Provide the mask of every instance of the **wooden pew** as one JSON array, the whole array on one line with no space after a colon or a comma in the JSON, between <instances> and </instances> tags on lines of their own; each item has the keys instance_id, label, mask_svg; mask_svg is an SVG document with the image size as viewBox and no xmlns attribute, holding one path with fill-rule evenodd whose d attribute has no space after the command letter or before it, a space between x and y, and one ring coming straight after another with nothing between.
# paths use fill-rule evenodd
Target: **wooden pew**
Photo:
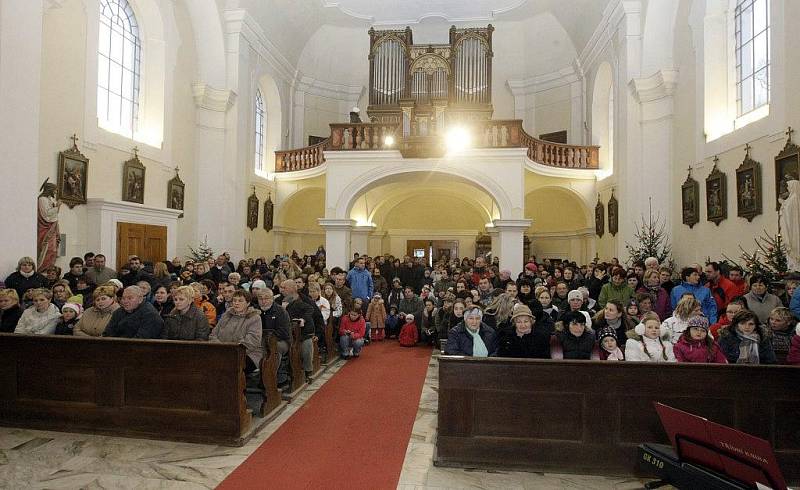
<instances>
[{"instance_id":1,"label":"wooden pew","mask_svg":"<svg viewBox=\"0 0 800 490\"><path fill-rule=\"evenodd\" d=\"M437 444L434 463L440 466L518 469L547 472L611 475L636 475L637 444L645 442L668 443L652 402L657 401L763 438L771 442L787 481L800 482L800 366L762 366L517 359L441 356L439 360L439 403Z\"/></svg>"},{"instance_id":2,"label":"wooden pew","mask_svg":"<svg viewBox=\"0 0 800 490\"><path fill-rule=\"evenodd\" d=\"M286 402L282 400L281 393L277 386L278 355L277 344L277 338L271 334L265 338L265 355L262 361L261 368L261 379L264 389L264 399L261 405L259 416L270 420L279 414L286 407Z\"/></svg>"},{"instance_id":3,"label":"wooden pew","mask_svg":"<svg viewBox=\"0 0 800 490\"><path fill-rule=\"evenodd\" d=\"M292 333L292 342L289 351L290 374L291 378L289 392L283 394L283 398L288 401L293 400L306 386L305 375L302 362L302 328L297 321L292 321L291 325Z\"/></svg>"},{"instance_id":4,"label":"wooden pew","mask_svg":"<svg viewBox=\"0 0 800 490\"><path fill-rule=\"evenodd\" d=\"M245 346L232 343L198 342L0 334L0 425L50 430L99 433L119 436L164 439L211 444L242 445L248 436L253 419L246 407L244 366L245 362Z\"/></svg>"},{"instance_id":5,"label":"wooden pew","mask_svg":"<svg viewBox=\"0 0 800 490\"><path fill-rule=\"evenodd\" d=\"M332 315L328 321L325 328L325 336L324 340L327 352L323 363L326 367L326 368L330 366L338 360L338 351L336 337L337 339L337 333L334 324L334 319Z\"/></svg>"},{"instance_id":6,"label":"wooden pew","mask_svg":"<svg viewBox=\"0 0 800 490\"><path fill-rule=\"evenodd\" d=\"M312 367L313 365L312 373L312 377L315 378L322 372L321 357L319 347L320 340L316 335L313 339L313 354Z\"/></svg>"}]
</instances>

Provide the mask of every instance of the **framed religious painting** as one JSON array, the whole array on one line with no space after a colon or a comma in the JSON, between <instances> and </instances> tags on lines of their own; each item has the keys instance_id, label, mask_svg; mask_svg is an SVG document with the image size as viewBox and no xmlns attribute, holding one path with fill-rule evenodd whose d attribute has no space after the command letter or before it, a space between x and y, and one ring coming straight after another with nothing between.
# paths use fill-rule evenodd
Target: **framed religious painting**
<instances>
[{"instance_id":1,"label":"framed religious painting","mask_svg":"<svg viewBox=\"0 0 800 490\"><path fill-rule=\"evenodd\" d=\"M138 150L134 148L134 157L124 163L123 168L122 193L122 201L144 204L145 178L146 168L138 157Z\"/></svg>"},{"instance_id":2,"label":"framed religious painting","mask_svg":"<svg viewBox=\"0 0 800 490\"><path fill-rule=\"evenodd\" d=\"M718 226L720 222L727 218L727 176L717 168L718 157L714 157L714 165L711 172L705 181L706 189L707 221L713 222Z\"/></svg>"},{"instance_id":3,"label":"framed religious painting","mask_svg":"<svg viewBox=\"0 0 800 490\"><path fill-rule=\"evenodd\" d=\"M618 232L618 202L614 194L614 190L612 187L612 192L608 204L608 228L610 235L615 236Z\"/></svg>"},{"instance_id":4,"label":"framed religious painting","mask_svg":"<svg viewBox=\"0 0 800 490\"><path fill-rule=\"evenodd\" d=\"M255 187L253 187L253 191L252 195L248 198L247 205L247 227L253 230L257 227L258 223L259 204L259 200L256 194Z\"/></svg>"},{"instance_id":5,"label":"framed religious painting","mask_svg":"<svg viewBox=\"0 0 800 490\"><path fill-rule=\"evenodd\" d=\"M599 237L603 236L605 229L605 211L604 206L600 199L600 195L598 192L598 199L597 203L595 207L595 227L596 233Z\"/></svg>"},{"instance_id":6,"label":"framed religious painting","mask_svg":"<svg viewBox=\"0 0 800 490\"><path fill-rule=\"evenodd\" d=\"M691 176L691 167L689 167L689 171L686 179L681 187L682 222L691 228L699 222L699 183Z\"/></svg>"},{"instance_id":7,"label":"framed religious painting","mask_svg":"<svg viewBox=\"0 0 800 490\"><path fill-rule=\"evenodd\" d=\"M737 216L745 218L750 222L756 216L762 214L761 168L760 170L760 163L754 160L750 156L750 151L751 147L748 143L745 147L746 155L742 163L736 170L737 210Z\"/></svg>"},{"instance_id":8,"label":"framed religious painting","mask_svg":"<svg viewBox=\"0 0 800 490\"><path fill-rule=\"evenodd\" d=\"M273 229L274 207L273 203L271 200L271 192L264 204L264 211L263 226L264 230L268 232Z\"/></svg>"},{"instance_id":9,"label":"framed religious painting","mask_svg":"<svg viewBox=\"0 0 800 490\"><path fill-rule=\"evenodd\" d=\"M185 183L179 178L178 168L176 168L176 175L168 182L167 191L167 208L179 210L184 210Z\"/></svg>"},{"instance_id":10,"label":"framed religious painting","mask_svg":"<svg viewBox=\"0 0 800 490\"><path fill-rule=\"evenodd\" d=\"M800 180L800 147L792 142L792 136L793 130L790 126L785 134L789 135L784 148L775 158L775 175L776 211L780 208L781 201L787 198L789 194L787 183L792 180Z\"/></svg>"},{"instance_id":11,"label":"framed religious painting","mask_svg":"<svg viewBox=\"0 0 800 490\"><path fill-rule=\"evenodd\" d=\"M58 166L58 180L56 192L57 199L64 203L71 209L76 206L82 204L86 204L87 198L88 158L83 155L79 150L77 146L77 135L72 136L73 143L72 147L59 153Z\"/></svg>"}]
</instances>

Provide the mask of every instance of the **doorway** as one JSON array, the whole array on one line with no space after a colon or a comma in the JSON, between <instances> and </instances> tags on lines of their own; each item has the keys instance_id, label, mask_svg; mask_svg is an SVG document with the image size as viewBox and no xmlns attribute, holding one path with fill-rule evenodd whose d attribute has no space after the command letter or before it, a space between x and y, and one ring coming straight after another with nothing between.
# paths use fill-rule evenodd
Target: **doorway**
<instances>
[{"instance_id":1,"label":"doorway","mask_svg":"<svg viewBox=\"0 0 800 490\"><path fill-rule=\"evenodd\" d=\"M425 264L432 266L434 262L441 260L450 260L451 258L458 257L459 243L457 240L406 240L406 254L415 259L422 258Z\"/></svg>"},{"instance_id":2,"label":"doorway","mask_svg":"<svg viewBox=\"0 0 800 490\"><path fill-rule=\"evenodd\" d=\"M116 261L117 269L126 264L129 256L136 255L144 262L154 263L166 260L167 248L167 227L163 226L132 223L117 222L117 236Z\"/></svg>"}]
</instances>

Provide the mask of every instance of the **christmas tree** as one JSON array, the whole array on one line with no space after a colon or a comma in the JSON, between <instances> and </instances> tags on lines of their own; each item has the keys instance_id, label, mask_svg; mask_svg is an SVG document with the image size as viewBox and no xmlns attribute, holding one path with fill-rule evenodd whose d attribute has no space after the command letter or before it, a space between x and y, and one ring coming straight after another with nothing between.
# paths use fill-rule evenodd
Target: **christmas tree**
<instances>
[{"instance_id":1,"label":"christmas tree","mask_svg":"<svg viewBox=\"0 0 800 490\"><path fill-rule=\"evenodd\" d=\"M203 262L208 261L209 258L214 258L214 253L212 249L207 242L207 235L201 243L195 249L190 245L188 246L190 253L192 257L195 262Z\"/></svg>"},{"instance_id":2,"label":"christmas tree","mask_svg":"<svg viewBox=\"0 0 800 490\"><path fill-rule=\"evenodd\" d=\"M740 259L744 264L742 265L724 255L725 259L732 264L737 266L743 270L747 275L755 274L759 274L763 275L768 283L774 283L782 281L785 277L788 271L787 250L781 238L780 231L774 236L764 230L763 236L754 238L757 248L752 252L748 252L740 245L739 247L742 252Z\"/></svg>"},{"instance_id":3,"label":"christmas tree","mask_svg":"<svg viewBox=\"0 0 800 490\"><path fill-rule=\"evenodd\" d=\"M628 263L632 264L639 261L643 262L647 257L655 257L663 265L672 266L671 247L666 231L666 224L661 218L660 214L654 218L652 212L652 208L650 205L649 215L647 219L643 216L641 218L641 223L637 224L635 233L636 243L632 245L626 242L626 248L629 254Z\"/></svg>"}]
</instances>

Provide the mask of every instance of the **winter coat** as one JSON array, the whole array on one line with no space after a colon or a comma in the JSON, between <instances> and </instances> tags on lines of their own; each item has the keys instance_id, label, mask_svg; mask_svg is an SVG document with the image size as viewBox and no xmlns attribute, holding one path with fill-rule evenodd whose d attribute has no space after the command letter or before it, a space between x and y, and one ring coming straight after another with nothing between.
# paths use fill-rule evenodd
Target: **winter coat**
<instances>
[{"instance_id":1,"label":"winter coat","mask_svg":"<svg viewBox=\"0 0 800 490\"><path fill-rule=\"evenodd\" d=\"M445 351L447 355L454 355L473 356L473 339L471 334L466 331L467 328L462 322L448 332L448 337ZM498 348L496 332L490 327L481 322L478 333L486 346L489 356L496 356Z\"/></svg>"},{"instance_id":2,"label":"winter coat","mask_svg":"<svg viewBox=\"0 0 800 490\"><path fill-rule=\"evenodd\" d=\"M242 314L236 314L233 309L229 309L224 313L216 327L214 327L207 340L214 342L233 342L245 345L247 355L256 366L259 366L263 356L261 318L258 311L251 307L250 307Z\"/></svg>"},{"instance_id":3,"label":"winter coat","mask_svg":"<svg viewBox=\"0 0 800 490\"><path fill-rule=\"evenodd\" d=\"M78 321L79 321L77 317L65 322L62 317L58 322L55 331L55 335L62 335L73 336L74 328Z\"/></svg>"},{"instance_id":4,"label":"winter coat","mask_svg":"<svg viewBox=\"0 0 800 490\"><path fill-rule=\"evenodd\" d=\"M719 313L722 314L731 300L737 296L738 289L736 285L726 277L720 275L718 282L715 285L708 281L705 285L711 292Z\"/></svg>"},{"instance_id":5,"label":"winter coat","mask_svg":"<svg viewBox=\"0 0 800 490\"><path fill-rule=\"evenodd\" d=\"M498 357L527 358L550 359L550 335L547 330L536 328L538 325L538 320L531 332L520 337L513 326L499 331L498 336Z\"/></svg>"},{"instance_id":6,"label":"winter coat","mask_svg":"<svg viewBox=\"0 0 800 490\"><path fill-rule=\"evenodd\" d=\"M390 335L397 335L398 331L399 319L397 315L387 315L385 323L386 332L387 336Z\"/></svg>"},{"instance_id":7,"label":"winter coat","mask_svg":"<svg viewBox=\"0 0 800 490\"><path fill-rule=\"evenodd\" d=\"M787 364L794 365L800 364L800 324L798 324L795 331L796 335L792 338L790 347L789 352L786 359ZM800 297L797 293L794 296L795 298Z\"/></svg>"},{"instance_id":8,"label":"winter coat","mask_svg":"<svg viewBox=\"0 0 800 490\"><path fill-rule=\"evenodd\" d=\"M385 277L381 276L373 276L374 293L381 293L382 297L387 298L389 293L389 285Z\"/></svg>"},{"instance_id":9,"label":"winter coat","mask_svg":"<svg viewBox=\"0 0 800 490\"><path fill-rule=\"evenodd\" d=\"M86 279L92 284L96 285L100 285L104 284L110 280L117 278L117 274L115 270L107 267L100 269L92 267L85 272Z\"/></svg>"},{"instance_id":10,"label":"winter coat","mask_svg":"<svg viewBox=\"0 0 800 490\"><path fill-rule=\"evenodd\" d=\"M399 342L401 346L410 347L415 346L419 340L418 328L416 324L413 320L412 322L406 322L401 328L399 336Z\"/></svg>"},{"instance_id":11,"label":"winter coat","mask_svg":"<svg viewBox=\"0 0 800 490\"><path fill-rule=\"evenodd\" d=\"M111 319L102 335L105 337L116 337L149 339L156 339L161 338L161 332L163 328L163 320L153 306L149 303L143 302L133 312L127 312L124 308L120 307L112 314Z\"/></svg>"},{"instance_id":12,"label":"winter coat","mask_svg":"<svg viewBox=\"0 0 800 490\"><path fill-rule=\"evenodd\" d=\"M291 343L291 334L289 317L285 309L274 301L272 305L268 310L260 310L260 314L261 318L263 335L271 334L275 335L277 340Z\"/></svg>"},{"instance_id":13,"label":"winter coat","mask_svg":"<svg viewBox=\"0 0 800 490\"><path fill-rule=\"evenodd\" d=\"M559 297L556 293L552 297L552 305L558 308L559 311L562 312L569 311L570 308L567 296L563 297Z\"/></svg>"},{"instance_id":14,"label":"winter coat","mask_svg":"<svg viewBox=\"0 0 800 490\"><path fill-rule=\"evenodd\" d=\"M175 305L171 298L169 298L163 303L154 302L152 303L157 312L164 318L169 315L172 311Z\"/></svg>"},{"instance_id":15,"label":"winter coat","mask_svg":"<svg viewBox=\"0 0 800 490\"><path fill-rule=\"evenodd\" d=\"M353 298L360 298L367 301L372 297L374 290L374 284L372 274L365 269L360 269L353 267L347 274L347 281L352 291Z\"/></svg>"},{"instance_id":16,"label":"winter coat","mask_svg":"<svg viewBox=\"0 0 800 490\"><path fill-rule=\"evenodd\" d=\"M404 297L402 288L398 289L393 287L390 292L387 299L387 304L389 308L392 306L399 307L400 302Z\"/></svg>"},{"instance_id":17,"label":"winter coat","mask_svg":"<svg viewBox=\"0 0 800 490\"><path fill-rule=\"evenodd\" d=\"M634 295L633 289L625 283L619 286L615 286L613 283L609 282L602 286L599 294L598 301L597 301L600 308L604 308L608 301L616 299L624 306L628 304Z\"/></svg>"},{"instance_id":18,"label":"winter coat","mask_svg":"<svg viewBox=\"0 0 800 490\"><path fill-rule=\"evenodd\" d=\"M631 361L656 362L676 362L672 342L660 338L654 339L638 335L632 330L627 333L629 338L625 345L625 352L626 360Z\"/></svg>"},{"instance_id":19,"label":"winter coat","mask_svg":"<svg viewBox=\"0 0 800 490\"><path fill-rule=\"evenodd\" d=\"M710 326L709 333L712 337L717 338L719 337L719 331L723 326L729 325L730 321L727 316L727 315L723 313L717 322Z\"/></svg>"},{"instance_id":20,"label":"winter coat","mask_svg":"<svg viewBox=\"0 0 800 490\"><path fill-rule=\"evenodd\" d=\"M78 336L87 336L98 337L102 336L115 311L120 308L120 304L113 302L110 307L105 310L101 310L96 306L91 307L84 312L80 320L73 330L73 335Z\"/></svg>"},{"instance_id":21,"label":"winter coat","mask_svg":"<svg viewBox=\"0 0 800 490\"><path fill-rule=\"evenodd\" d=\"M699 284L694 285L684 281L680 285L673 287L670 296L671 306L674 311L679 301L684 294L690 293L700 302L702 311L711 325L717 321L717 305L713 298L709 289Z\"/></svg>"},{"instance_id":22,"label":"winter coat","mask_svg":"<svg viewBox=\"0 0 800 490\"><path fill-rule=\"evenodd\" d=\"M210 327L204 313L194 304L190 304L188 310L184 313L180 313L177 309L173 309L170 314L164 317L164 327L162 330L161 338L171 340L185 340L189 341L196 340L208 340Z\"/></svg>"},{"instance_id":23,"label":"winter coat","mask_svg":"<svg viewBox=\"0 0 800 490\"><path fill-rule=\"evenodd\" d=\"M574 336L565 326L564 330L557 331L555 335L556 339L560 344L563 355L563 359L568 359L587 360L591 359L596 346L595 335L593 331L589 329L585 329L584 333L578 337Z\"/></svg>"},{"instance_id":24,"label":"winter coat","mask_svg":"<svg viewBox=\"0 0 800 490\"><path fill-rule=\"evenodd\" d=\"M599 279L593 275L585 280L585 285L589 291L590 297L596 300L598 299L603 286L609 282L608 276L604 276L603 278Z\"/></svg>"},{"instance_id":25,"label":"winter coat","mask_svg":"<svg viewBox=\"0 0 800 490\"><path fill-rule=\"evenodd\" d=\"M194 298L194 305L198 307L203 312L207 319L209 325L213 328L217 323L217 314L216 309L208 300L207 296L202 296L199 298Z\"/></svg>"},{"instance_id":26,"label":"winter coat","mask_svg":"<svg viewBox=\"0 0 800 490\"><path fill-rule=\"evenodd\" d=\"M361 314L356 320L352 320L349 315L344 315L340 321L339 334L341 336L347 334L345 332L349 330L351 333L351 339L356 340L365 337L366 331L366 322L363 316Z\"/></svg>"},{"instance_id":27,"label":"winter coat","mask_svg":"<svg viewBox=\"0 0 800 490\"><path fill-rule=\"evenodd\" d=\"M384 328L387 315L383 300L378 298L371 300L367 308L366 321L370 322L371 328Z\"/></svg>"},{"instance_id":28,"label":"winter coat","mask_svg":"<svg viewBox=\"0 0 800 490\"><path fill-rule=\"evenodd\" d=\"M5 310L0 310L0 332L5 333L13 333L23 312L22 308L17 304Z\"/></svg>"},{"instance_id":29,"label":"winter coat","mask_svg":"<svg viewBox=\"0 0 800 490\"><path fill-rule=\"evenodd\" d=\"M719 346L729 363L736 364L740 355L740 345L742 340L740 334L730 325L720 329L719 334ZM760 339L758 346L759 364L776 364L776 358L772 343L772 334L770 330L762 326L757 326L754 332L758 334Z\"/></svg>"},{"instance_id":30,"label":"winter coat","mask_svg":"<svg viewBox=\"0 0 800 490\"><path fill-rule=\"evenodd\" d=\"M714 340L710 354L705 341L698 341L689 339L687 335L683 335L680 339L674 346L674 352L677 362L708 363L712 363L727 364L728 362L725 356L721 350L718 343Z\"/></svg>"},{"instance_id":31,"label":"winter coat","mask_svg":"<svg viewBox=\"0 0 800 490\"><path fill-rule=\"evenodd\" d=\"M779 298L771 293L766 293L763 298L759 298L751 291L743 297L746 299L749 310L756 314L761 324L767 324L771 313L774 308L781 307L783 306Z\"/></svg>"},{"instance_id":32,"label":"winter coat","mask_svg":"<svg viewBox=\"0 0 800 490\"><path fill-rule=\"evenodd\" d=\"M422 312L424 308L424 304L422 300L415 294L410 300L405 298L400 301L398 308L398 312L408 314L408 313L413 314L415 318L421 318Z\"/></svg>"},{"instance_id":33,"label":"winter coat","mask_svg":"<svg viewBox=\"0 0 800 490\"><path fill-rule=\"evenodd\" d=\"M36 272L26 278L18 270L7 277L4 282L4 286L7 288L16 290L20 301L22 301L25 292L30 289L43 288L47 288L47 280L45 276Z\"/></svg>"},{"instance_id":34,"label":"winter coat","mask_svg":"<svg viewBox=\"0 0 800 490\"><path fill-rule=\"evenodd\" d=\"M299 297L286 305L285 309L290 319L303 319L304 321L301 332L302 338L293 340L298 341L298 342L314 336L316 330L314 321L315 307L307 303Z\"/></svg>"},{"instance_id":35,"label":"winter coat","mask_svg":"<svg viewBox=\"0 0 800 490\"><path fill-rule=\"evenodd\" d=\"M671 304L669 294L664 288L660 287L656 291L652 291L645 287L637 289L637 293L649 294L652 304L652 310L658 315L660 320L662 321L671 316L673 310Z\"/></svg>"},{"instance_id":36,"label":"winter coat","mask_svg":"<svg viewBox=\"0 0 800 490\"><path fill-rule=\"evenodd\" d=\"M673 345L677 344L681 336L688 328L688 319L682 319L676 316L671 316L662 322L660 330L661 336L669 340Z\"/></svg>"},{"instance_id":37,"label":"winter coat","mask_svg":"<svg viewBox=\"0 0 800 490\"><path fill-rule=\"evenodd\" d=\"M800 288L796 288L794 294L791 299L789 308L795 317L796 318L800 319Z\"/></svg>"},{"instance_id":38,"label":"winter coat","mask_svg":"<svg viewBox=\"0 0 800 490\"><path fill-rule=\"evenodd\" d=\"M44 312L38 312L34 306L29 307L23 312L13 333L19 334L32 335L51 335L55 333L56 326L60 318L60 313L58 309L54 304L50 303Z\"/></svg>"},{"instance_id":39,"label":"winter coat","mask_svg":"<svg viewBox=\"0 0 800 490\"><path fill-rule=\"evenodd\" d=\"M772 330L772 343L776 358L778 364L787 364L787 357L790 351L791 346L794 339L797 336L795 330L789 326L790 327L783 331Z\"/></svg>"},{"instance_id":40,"label":"winter coat","mask_svg":"<svg viewBox=\"0 0 800 490\"><path fill-rule=\"evenodd\" d=\"M345 311L349 311L352 305L353 297L351 289L344 285L340 287L334 287L334 290L340 298L343 307Z\"/></svg>"},{"instance_id":41,"label":"winter coat","mask_svg":"<svg viewBox=\"0 0 800 490\"><path fill-rule=\"evenodd\" d=\"M635 327L630 320L626 321L621 316L620 321L620 325L615 329L617 345L622 351L624 349L628 338L626 333ZM606 319L605 318L601 318L595 322L591 328L594 330L597 336L604 328L611 328Z\"/></svg>"}]
</instances>

